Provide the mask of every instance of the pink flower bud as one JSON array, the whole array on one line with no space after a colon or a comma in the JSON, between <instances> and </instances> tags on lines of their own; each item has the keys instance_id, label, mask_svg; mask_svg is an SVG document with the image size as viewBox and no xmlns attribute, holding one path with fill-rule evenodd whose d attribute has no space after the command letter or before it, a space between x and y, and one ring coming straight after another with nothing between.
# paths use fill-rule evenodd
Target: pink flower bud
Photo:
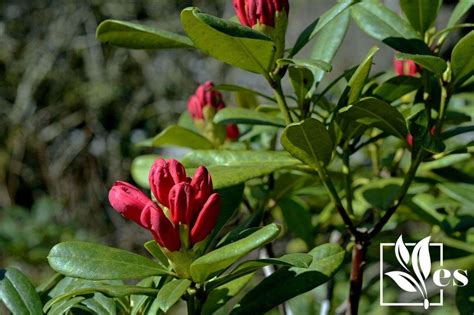
<instances>
[{"instance_id":1,"label":"pink flower bud","mask_svg":"<svg viewBox=\"0 0 474 315\"><path fill-rule=\"evenodd\" d=\"M409 147L412 147L413 145L413 136L410 134L409 133L406 137L406 140Z\"/></svg>"},{"instance_id":2,"label":"pink flower bud","mask_svg":"<svg viewBox=\"0 0 474 315\"><path fill-rule=\"evenodd\" d=\"M414 61L410 60L400 60L394 59L394 61L393 61L395 73L400 76L400 75L415 76L418 72L417 66L416 65Z\"/></svg>"},{"instance_id":3,"label":"pink flower bud","mask_svg":"<svg viewBox=\"0 0 474 315\"><path fill-rule=\"evenodd\" d=\"M273 27L275 26L275 15L277 12L284 11L288 14L289 10L289 5L288 0L233 0L233 5L237 16L242 24L247 26L252 27L257 24L262 24Z\"/></svg>"},{"instance_id":4,"label":"pink flower bud","mask_svg":"<svg viewBox=\"0 0 474 315\"><path fill-rule=\"evenodd\" d=\"M193 220L197 217L198 213L201 209L213 191L213 186L211 177L206 168L201 165L196 171L192 179L191 184L193 186L195 193L195 206L193 215L191 220Z\"/></svg>"},{"instance_id":5,"label":"pink flower bud","mask_svg":"<svg viewBox=\"0 0 474 315\"><path fill-rule=\"evenodd\" d=\"M173 186L169 193L169 208L171 215L172 220L176 227L180 223L190 225L192 219L193 213L193 209L195 205L194 190L190 183L181 182Z\"/></svg>"},{"instance_id":6,"label":"pink flower bud","mask_svg":"<svg viewBox=\"0 0 474 315\"><path fill-rule=\"evenodd\" d=\"M234 140L238 138L240 134L239 130L237 125L233 124L230 124L226 126L227 138L227 139L232 140Z\"/></svg>"},{"instance_id":7,"label":"pink flower bud","mask_svg":"<svg viewBox=\"0 0 474 315\"><path fill-rule=\"evenodd\" d=\"M167 161L164 159L159 159L154 162L151 168L149 175L149 184L153 194L160 204L169 207L169 201L168 196L171 189L174 185L178 183L187 181L186 173L184 167L179 162L174 159L171 159Z\"/></svg>"},{"instance_id":8,"label":"pink flower bud","mask_svg":"<svg viewBox=\"0 0 474 315\"><path fill-rule=\"evenodd\" d=\"M200 120L204 119L203 111L204 107L209 106L214 107L216 111L217 111L225 107L223 100L222 94L218 91L213 90L214 84L210 81L208 81L198 87L194 95L191 96L188 101L188 111L194 120Z\"/></svg>"},{"instance_id":9,"label":"pink flower bud","mask_svg":"<svg viewBox=\"0 0 474 315\"><path fill-rule=\"evenodd\" d=\"M220 212L220 198L218 194L214 192L208 199L202 208L192 228L190 238L191 244L195 244L201 241L207 237L211 232L215 226Z\"/></svg>"},{"instance_id":10,"label":"pink flower bud","mask_svg":"<svg viewBox=\"0 0 474 315\"><path fill-rule=\"evenodd\" d=\"M150 209L145 212L147 214L142 217L142 219L152 234L156 242L161 246L166 248L170 251L178 251L181 247L181 242L180 240L178 226L174 226L168 219L163 212L162 209L155 205L153 205Z\"/></svg>"},{"instance_id":11,"label":"pink flower bud","mask_svg":"<svg viewBox=\"0 0 474 315\"><path fill-rule=\"evenodd\" d=\"M142 212L146 205L152 202L147 196L134 186L125 182L117 181L110 190L108 195L109 201L113 208L123 216L128 219L132 220L138 224L143 226L140 219Z\"/></svg>"}]
</instances>

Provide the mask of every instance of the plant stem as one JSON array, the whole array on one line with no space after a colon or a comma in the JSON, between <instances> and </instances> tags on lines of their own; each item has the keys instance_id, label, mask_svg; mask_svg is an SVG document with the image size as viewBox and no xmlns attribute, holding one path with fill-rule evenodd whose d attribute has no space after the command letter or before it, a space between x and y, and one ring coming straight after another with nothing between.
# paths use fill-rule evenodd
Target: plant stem
<instances>
[{"instance_id":1,"label":"plant stem","mask_svg":"<svg viewBox=\"0 0 474 315\"><path fill-rule=\"evenodd\" d=\"M357 240L353 248L352 253L352 265L351 272L350 285L349 304L346 311L346 314L351 315L357 315L358 313L359 304L362 288L363 278L363 274L365 263L368 244L363 241L355 239Z\"/></svg>"},{"instance_id":2,"label":"plant stem","mask_svg":"<svg viewBox=\"0 0 474 315\"><path fill-rule=\"evenodd\" d=\"M290 113L289 108L284 95L283 92L281 85L281 81L280 79L274 80L269 79L272 81L268 81L274 90L276 100L280 110L282 113L284 117L286 124L291 124L293 121Z\"/></svg>"},{"instance_id":3,"label":"plant stem","mask_svg":"<svg viewBox=\"0 0 474 315\"><path fill-rule=\"evenodd\" d=\"M350 153L349 149L346 145L343 150L343 155L342 153L343 161L343 171L345 179L345 192L347 204L347 209L350 215L353 215L352 196L352 175L350 165Z\"/></svg>"}]
</instances>

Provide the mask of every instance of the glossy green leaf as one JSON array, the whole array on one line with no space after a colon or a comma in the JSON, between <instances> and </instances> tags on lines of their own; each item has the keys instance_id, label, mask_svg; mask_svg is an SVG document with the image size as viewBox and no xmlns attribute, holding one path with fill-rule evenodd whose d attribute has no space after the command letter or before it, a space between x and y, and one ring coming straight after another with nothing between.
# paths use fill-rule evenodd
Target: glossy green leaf
<instances>
[{"instance_id":1,"label":"glossy green leaf","mask_svg":"<svg viewBox=\"0 0 474 315\"><path fill-rule=\"evenodd\" d=\"M117 313L117 307L116 307L114 299L106 297L102 294L100 293L96 293L93 297L82 301L82 304L86 306L92 311L96 313L98 315L116 315Z\"/></svg>"},{"instance_id":2,"label":"glossy green leaf","mask_svg":"<svg viewBox=\"0 0 474 315\"><path fill-rule=\"evenodd\" d=\"M351 77L348 83L350 89L348 97L348 104L352 104L359 100L367 79L369 75L372 64L374 54L380 49L377 47L372 47L363 61L357 68L354 73Z\"/></svg>"},{"instance_id":3,"label":"glossy green leaf","mask_svg":"<svg viewBox=\"0 0 474 315\"><path fill-rule=\"evenodd\" d=\"M138 146L157 147L173 147L175 146L180 147L184 147L194 149L211 149L215 146L206 138L193 130L187 129L178 125L171 125L154 137L143 141L138 144Z\"/></svg>"},{"instance_id":4,"label":"glossy green leaf","mask_svg":"<svg viewBox=\"0 0 474 315\"><path fill-rule=\"evenodd\" d=\"M246 261L240 264L236 267L227 275L223 277L218 278L207 285L211 288L216 287L247 274L252 273L266 266L272 265L281 266L286 266L302 268L308 268L311 263L313 258L310 254L300 253L295 253L282 256L278 258L273 258L253 260Z\"/></svg>"},{"instance_id":5,"label":"glossy green leaf","mask_svg":"<svg viewBox=\"0 0 474 315\"><path fill-rule=\"evenodd\" d=\"M380 3L365 1L351 6L351 15L361 29L374 38L381 41L395 49L401 52L424 54L430 54L431 50L422 40L421 35L406 21L397 14L389 9L384 5Z\"/></svg>"},{"instance_id":6,"label":"glossy green leaf","mask_svg":"<svg viewBox=\"0 0 474 315\"><path fill-rule=\"evenodd\" d=\"M181 48L193 48L193 45L190 39L185 36L180 35L148 26L129 22L114 20L106 20L101 22L97 28L96 35L101 42L120 47L135 49L158 49Z\"/></svg>"},{"instance_id":7,"label":"glossy green leaf","mask_svg":"<svg viewBox=\"0 0 474 315\"><path fill-rule=\"evenodd\" d=\"M335 19L349 8L353 1L351 0L344 0L339 2L334 6L319 17L314 21L301 33L297 39L295 44L290 53L290 56L294 56L313 38L324 28Z\"/></svg>"},{"instance_id":8,"label":"glossy green leaf","mask_svg":"<svg viewBox=\"0 0 474 315\"><path fill-rule=\"evenodd\" d=\"M314 257L309 268L283 267L262 281L245 295L231 313L231 315L248 314L262 314L269 311L278 305L298 295L311 290L329 280L339 268L343 261L345 253L344 250L335 244L325 244L314 248L309 254Z\"/></svg>"},{"instance_id":9,"label":"glossy green leaf","mask_svg":"<svg viewBox=\"0 0 474 315\"><path fill-rule=\"evenodd\" d=\"M458 183L451 183L447 182L445 183L441 183L436 186L444 193L450 197L462 203L470 205L474 204L474 184Z\"/></svg>"},{"instance_id":10,"label":"glossy green leaf","mask_svg":"<svg viewBox=\"0 0 474 315\"><path fill-rule=\"evenodd\" d=\"M273 41L264 34L243 26L237 23L201 13L195 8L187 8L182 11L181 16L181 21L186 32L197 48L217 59L234 66L251 72L260 73L267 73L270 67L274 57L275 47Z\"/></svg>"},{"instance_id":11,"label":"glossy green leaf","mask_svg":"<svg viewBox=\"0 0 474 315\"><path fill-rule=\"evenodd\" d=\"M77 297L70 298L72 299L62 301L54 305L48 313L48 315L59 315L68 314L69 311L80 303L86 299L86 298L81 296L77 296Z\"/></svg>"},{"instance_id":12,"label":"glossy green leaf","mask_svg":"<svg viewBox=\"0 0 474 315\"><path fill-rule=\"evenodd\" d=\"M210 315L225 305L227 301L228 301L237 295L247 284L252 278L254 274L250 273L239 278L233 280L218 287L217 287L210 291L204 304L201 314L204 315Z\"/></svg>"},{"instance_id":13,"label":"glossy green leaf","mask_svg":"<svg viewBox=\"0 0 474 315\"><path fill-rule=\"evenodd\" d=\"M248 236L235 242L219 248L196 259L191 265L190 269L192 277L196 282L202 283L212 274L227 268L239 259L256 249L273 240L279 235L280 227L275 224L269 224Z\"/></svg>"},{"instance_id":14,"label":"glossy green leaf","mask_svg":"<svg viewBox=\"0 0 474 315\"><path fill-rule=\"evenodd\" d=\"M149 188L149 184L148 179L149 172L155 160L160 158L161 156L154 154L144 155L136 157L133 161L131 167L131 175L134 181L140 186L145 188Z\"/></svg>"},{"instance_id":15,"label":"glossy green leaf","mask_svg":"<svg viewBox=\"0 0 474 315\"><path fill-rule=\"evenodd\" d=\"M312 217L307 205L303 202L299 202L292 198L284 198L278 201L278 205L282 212L283 216L285 220L284 221L288 229L288 232L294 236L303 239L308 245L312 245L314 241L314 228L312 224Z\"/></svg>"},{"instance_id":16,"label":"glossy green leaf","mask_svg":"<svg viewBox=\"0 0 474 315\"><path fill-rule=\"evenodd\" d=\"M284 127L285 125L284 121L280 118L261 112L255 110L243 108L227 107L217 112L214 118L214 122L217 123L228 124L232 123L237 124L260 125L268 125L280 127Z\"/></svg>"},{"instance_id":17,"label":"glossy green leaf","mask_svg":"<svg viewBox=\"0 0 474 315\"><path fill-rule=\"evenodd\" d=\"M405 140L405 137L408 133L405 120L401 113L389 104L376 98L368 97L352 105L346 107L341 110L341 116L346 119L350 119L366 125L374 126L390 134Z\"/></svg>"},{"instance_id":18,"label":"glossy green leaf","mask_svg":"<svg viewBox=\"0 0 474 315\"><path fill-rule=\"evenodd\" d=\"M473 5L474 7L474 0L460 0L454 9L450 17L448 22L447 27L451 27L457 24L461 19L469 10Z\"/></svg>"},{"instance_id":19,"label":"glossy green leaf","mask_svg":"<svg viewBox=\"0 0 474 315\"><path fill-rule=\"evenodd\" d=\"M474 31L471 31L458 42L453 49L451 57L451 64L453 75L453 81L455 85L459 85L471 77L474 73L474 60L473 56L474 46Z\"/></svg>"},{"instance_id":20,"label":"glossy green leaf","mask_svg":"<svg viewBox=\"0 0 474 315\"><path fill-rule=\"evenodd\" d=\"M348 29L350 18L350 11L345 9L344 9L328 23L322 28L312 49L311 58L320 60L331 63L344 39ZM316 82L320 82L325 74L324 70L315 69L313 73ZM345 5L342 3L335 6L341 5Z\"/></svg>"},{"instance_id":21,"label":"glossy green leaf","mask_svg":"<svg viewBox=\"0 0 474 315\"><path fill-rule=\"evenodd\" d=\"M184 295L191 284L191 281L187 279L178 279L167 283L160 289L156 299L160 309L164 311L165 313L180 299L182 295Z\"/></svg>"},{"instance_id":22,"label":"glossy green leaf","mask_svg":"<svg viewBox=\"0 0 474 315\"><path fill-rule=\"evenodd\" d=\"M301 122L294 123L286 127L282 135L281 140L282 145L290 154L317 170L322 166L329 164L332 156L333 143L328 132L322 123L313 118L309 118Z\"/></svg>"},{"instance_id":23,"label":"glossy green leaf","mask_svg":"<svg viewBox=\"0 0 474 315\"><path fill-rule=\"evenodd\" d=\"M436 19L441 5L443 0L400 0L400 5L404 13L412 26L423 34L427 31Z\"/></svg>"},{"instance_id":24,"label":"glossy green leaf","mask_svg":"<svg viewBox=\"0 0 474 315\"><path fill-rule=\"evenodd\" d=\"M270 101L275 102L276 102L274 98L268 95L262 93L258 91L248 88L236 85L228 84L221 84L214 86L215 91L216 90L226 91L243 92L249 93L254 95L262 97Z\"/></svg>"},{"instance_id":25,"label":"glossy green leaf","mask_svg":"<svg viewBox=\"0 0 474 315\"><path fill-rule=\"evenodd\" d=\"M307 68L297 67L290 67L288 70L290 81L291 84L295 93L298 104L304 104L308 93L311 89L314 83L314 79L313 72Z\"/></svg>"},{"instance_id":26,"label":"glossy green leaf","mask_svg":"<svg viewBox=\"0 0 474 315\"><path fill-rule=\"evenodd\" d=\"M9 268L5 269L0 269L0 300L12 314L25 314L38 315L42 314L42 303L34 287L25 275L16 269L14 268Z\"/></svg>"},{"instance_id":27,"label":"glossy green leaf","mask_svg":"<svg viewBox=\"0 0 474 315\"><path fill-rule=\"evenodd\" d=\"M151 240L143 244L145 248L154 258L156 258L162 265L168 267L169 263L167 258L161 249L161 247L157 244L155 240Z\"/></svg>"},{"instance_id":28,"label":"glossy green leaf","mask_svg":"<svg viewBox=\"0 0 474 315\"><path fill-rule=\"evenodd\" d=\"M200 165L206 165L212 176L213 182L215 188L222 188L236 185L244 182L250 179L263 176L287 167L292 167L302 164L285 152L259 151L241 151L219 150L196 150L188 153L182 160L183 164L187 167L197 167Z\"/></svg>"},{"instance_id":29,"label":"glossy green leaf","mask_svg":"<svg viewBox=\"0 0 474 315\"><path fill-rule=\"evenodd\" d=\"M447 67L447 63L441 58L436 56L426 55L406 54L402 53L398 53L396 56L397 59L402 60L413 60L417 64L439 76L441 76Z\"/></svg>"},{"instance_id":30,"label":"glossy green leaf","mask_svg":"<svg viewBox=\"0 0 474 315\"><path fill-rule=\"evenodd\" d=\"M380 84L373 92L374 95L390 103L400 98L405 95L418 89L422 84L420 79L416 77L408 76L400 75L402 76L396 76L389 79Z\"/></svg>"},{"instance_id":31,"label":"glossy green leaf","mask_svg":"<svg viewBox=\"0 0 474 315\"><path fill-rule=\"evenodd\" d=\"M453 165L457 165L462 162L467 161L471 159L471 154L467 153L461 153L457 154L451 154L438 159L431 161L422 163L418 169L419 172L423 172L436 169L448 167Z\"/></svg>"},{"instance_id":32,"label":"glossy green leaf","mask_svg":"<svg viewBox=\"0 0 474 315\"><path fill-rule=\"evenodd\" d=\"M67 276L93 280L132 279L145 277L155 275L167 275L171 273L164 269L154 262L142 256L123 250L86 242L72 241L56 244L51 250L48 256L48 261L52 269Z\"/></svg>"},{"instance_id":33,"label":"glossy green leaf","mask_svg":"<svg viewBox=\"0 0 474 315\"><path fill-rule=\"evenodd\" d=\"M280 65L286 65L298 67L302 67L307 68L314 71L319 69L325 71L325 72L329 72L332 70L332 66L326 62L324 61L312 59L295 59L283 58L277 60L277 64Z\"/></svg>"},{"instance_id":34,"label":"glossy green leaf","mask_svg":"<svg viewBox=\"0 0 474 315\"><path fill-rule=\"evenodd\" d=\"M382 179L374 180L355 191L355 197L366 202L369 207L374 207L380 210L385 210L389 208L394 202L400 190L401 184L401 180L394 178L388 179Z\"/></svg>"}]
</instances>

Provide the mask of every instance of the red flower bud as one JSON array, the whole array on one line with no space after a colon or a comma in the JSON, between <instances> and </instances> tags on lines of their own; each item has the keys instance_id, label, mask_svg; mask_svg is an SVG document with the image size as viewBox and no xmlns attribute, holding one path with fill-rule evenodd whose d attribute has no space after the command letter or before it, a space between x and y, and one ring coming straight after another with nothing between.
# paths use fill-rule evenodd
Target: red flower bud
<instances>
[{"instance_id":1,"label":"red flower bud","mask_svg":"<svg viewBox=\"0 0 474 315\"><path fill-rule=\"evenodd\" d=\"M413 136L410 134L409 133L406 137L406 140L409 147L412 147L413 145Z\"/></svg>"},{"instance_id":2,"label":"red flower bud","mask_svg":"<svg viewBox=\"0 0 474 315\"><path fill-rule=\"evenodd\" d=\"M227 138L227 139L232 140L234 140L238 138L240 134L239 130L237 125L233 124L230 124L226 126Z\"/></svg>"},{"instance_id":3,"label":"red flower bud","mask_svg":"<svg viewBox=\"0 0 474 315\"><path fill-rule=\"evenodd\" d=\"M417 66L416 65L414 61L410 60L398 60L394 59L393 63L394 65L394 69L397 75L402 75L415 76L418 72Z\"/></svg>"},{"instance_id":4,"label":"red flower bud","mask_svg":"<svg viewBox=\"0 0 474 315\"><path fill-rule=\"evenodd\" d=\"M128 219L132 220L140 225L142 225L140 218L143 210L147 204L152 203L150 199L136 187L125 182L117 181L110 190L108 195L109 201L113 208L123 216Z\"/></svg>"},{"instance_id":5,"label":"red flower bud","mask_svg":"<svg viewBox=\"0 0 474 315\"><path fill-rule=\"evenodd\" d=\"M223 100L222 94L218 91L213 90L214 84L210 81L208 81L198 87L194 95L191 96L188 101L188 111L194 120L199 119L204 119L203 111L204 107L208 106L212 106L217 111L225 107Z\"/></svg>"},{"instance_id":6,"label":"red flower bud","mask_svg":"<svg viewBox=\"0 0 474 315\"><path fill-rule=\"evenodd\" d=\"M164 159L160 159L155 161L151 168L149 175L149 183L153 194L160 204L169 207L169 201L168 196L171 189L175 184L188 181L184 167L179 162L174 159L171 159L167 161Z\"/></svg>"},{"instance_id":7,"label":"red flower bud","mask_svg":"<svg viewBox=\"0 0 474 315\"><path fill-rule=\"evenodd\" d=\"M181 248L181 244L178 227L173 225L168 219L163 212L161 208L153 204L147 211L144 211L145 214L142 219L152 234L156 242L161 246L166 248L170 251L176 251Z\"/></svg>"},{"instance_id":8,"label":"red flower bud","mask_svg":"<svg viewBox=\"0 0 474 315\"><path fill-rule=\"evenodd\" d=\"M436 134L437 129L436 126L433 126L430 130L430 134L434 137Z\"/></svg>"},{"instance_id":9,"label":"red flower bud","mask_svg":"<svg viewBox=\"0 0 474 315\"><path fill-rule=\"evenodd\" d=\"M192 216L192 220L195 220L199 212L213 191L212 179L206 168L201 165L196 171L192 179L191 184L193 186L195 193L195 205L194 212Z\"/></svg>"},{"instance_id":10,"label":"red flower bud","mask_svg":"<svg viewBox=\"0 0 474 315\"><path fill-rule=\"evenodd\" d=\"M190 225L192 220L194 203L195 203L194 196L194 189L190 184L183 182L177 184L173 186L169 193L169 208L171 215L172 220L176 227L180 223Z\"/></svg>"},{"instance_id":11,"label":"red flower bud","mask_svg":"<svg viewBox=\"0 0 474 315\"><path fill-rule=\"evenodd\" d=\"M214 228L218 218L220 210L220 198L218 194L214 192L208 199L202 208L192 228L190 238L191 244L197 243L201 241L209 235L213 228Z\"/></svg>"},{"instance_id":12,"label":"red flower bud","mask_svg":"<svg viewBox=\"0 0 474 315\"><path fill-rule=\"evenodd\" d=\"M288 0L233 0L233 5L236 13L241 23L242 24L251 27L258 23L274 27L275 25L275 16L276 12L285 11L288 15L289 9L289 5Z\"/></svg>"}]
</instances>

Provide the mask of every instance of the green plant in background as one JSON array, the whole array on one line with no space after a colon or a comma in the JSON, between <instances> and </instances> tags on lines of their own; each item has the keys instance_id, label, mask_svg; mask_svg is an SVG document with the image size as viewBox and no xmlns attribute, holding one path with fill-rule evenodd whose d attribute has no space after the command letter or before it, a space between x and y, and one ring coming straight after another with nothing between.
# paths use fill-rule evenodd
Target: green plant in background
<instances>
[{"instance_id":1,"label":"green plant in background","mask_svg":"<svg viewBox=\"0 0 474 315\"><path fill-rule=\"evenodd\" d=\"M409 238L420 239L427 235L446 244L445 265L468 270L473 266L473 222L472 208L474 188L472 144L466 136L473 131L472 89L474 32L470 32L456 43L448 59L442 59L441 52L450 32L472 24L458 24L461 18L472 6L472 1L460 1L443 30L432 27L442 1L399 1L405 17L401 17L377 1L341 1L319 17L301 33L293 47L284 47L289 8L287 1L234 0L234 7L241 24L206 14L195 8L186 8L180 13L185 36L128 22L106 20L97 28L97 38L103 42L132 49L196 49L232 66L261 75L273 91L274 95L266 95L249 87L223 84L201 86L178 123L140 144L151 147L174 146L190 148L180 163L154 155L137 156L132 166L132 175L138 184L152 190L151 200L135 187L122 183L112 189L109 197L115 209L151 232L155 240L144 244L154 260L119 249L75 241L57 244L49 253L49 263L58 274L35 290L29 281L14 268L5 269L0 282L0 296L9 309L18 313L47 313L154 314L167 311L181 299L186 302L189 314L210 314L217 312L236 314L261 314L279 307L282 313L291 309L295 298L312 312L316 310L350 314L379 312L378 291L378 244L385 240L395 241L395 234L412 230ZM323 86L324 74L332 69L330 63L343 40L351 18L369 35L395 50L395 76L390 72L371 75L371 67L378 48L371 48L362 62ZM473 313L472 291L468 285L449 295L463 315ZM224 107L220 91L233 91L238 97L240 107ZM316 36L317 41L310 59L297 58L298 52ZM274 271L256 283L256 271L269 265ZM259 249L260 259L239 260L255 249ZM293 91L289 96L283 91L282 81L288 79ZM330 97L333 86L344 85L342 93ZM175 163L176 168L158 167L152 163ZM305 301L304 294L318 287L316 295ZM221 203L219 208L215 199L207 206L205 200L218 195ZM184 167L194 176L186 178ZM129 279L141 280L131 285ZM318 291L325 282L325 292ZM235 129L229 135L228 125Z\"/></svg>"}]
</instances>

